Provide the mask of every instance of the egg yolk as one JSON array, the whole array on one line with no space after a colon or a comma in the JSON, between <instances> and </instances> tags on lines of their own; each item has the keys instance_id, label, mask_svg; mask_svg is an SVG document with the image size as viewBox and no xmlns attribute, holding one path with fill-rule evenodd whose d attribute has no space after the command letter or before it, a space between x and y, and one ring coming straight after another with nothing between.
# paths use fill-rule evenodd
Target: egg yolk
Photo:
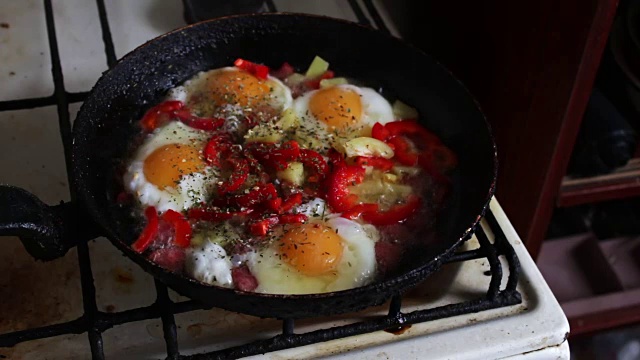
<instances>
[{"instance_id":1,"label":"egg yolk","mask_svg":"<svg viewBox=\"0 0 640 360\"><path fill-rule=\"evenodd\" d=\"M198 148L190 145L178 144L170 144L158 148L145 159L143 169L145 178L153 184L162 189L166 187L176 187L182 175L187 175L201 170L206 166Z\"/></svg>"},{"instance_id":2,"label":"egg yolk","mask_svg":"<svg viewBox=\"0 0 640 360\"><path fill-rule=\"evenodd\" d=\"M326 123L329 127L340 130L357 125L360 121L362 110L362 103L359 94L352 90L343 88L336 86L320 89L312 96L309 102L309 109L315 118Z\"/></svg>"},{"instance_id":3,"label":"egg yolk","mask_svg":"<svg viewBox=\"0 0 640 360\"><path fill-rule=\"evenodd\" d=\"M237 104L243 107L264 104L268 100L271 90L268 82L261 80L249 73L242 71L220 71L208 79L208 87L212 100L219 106L226 104Z\"/></svg>"},{"instance_id":4,"label":"egg yolk","mask_svg":"<svg viewBox=\"0 0 640 360\"><path fill-rule=\"evenodd\" d=\"M326 226L319 224L304 224L288 230L283 236L280 251L285 261L303 274L310 276L316 276L325 274L335 270L342 257L343 249L342 241L339 235L332 229Z\"/></svg>"}]
</instances>

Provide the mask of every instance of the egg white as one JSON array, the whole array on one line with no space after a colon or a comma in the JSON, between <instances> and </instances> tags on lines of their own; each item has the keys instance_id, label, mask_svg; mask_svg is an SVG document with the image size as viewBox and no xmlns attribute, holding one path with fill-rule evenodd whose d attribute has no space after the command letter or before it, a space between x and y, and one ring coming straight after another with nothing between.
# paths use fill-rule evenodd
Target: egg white
<instances>
[{"instance_id":1,"label":"egg white","mask_svg":"<svg viewBox=\"0 0 640 360\"><path fill-rule=\"evenodd\" d=\"M256 278L259 284L256 292L276 294L299 294L322 293L344 290L365 285L372 281L376 273L375 243L379 237L375 229L366 229L356 222L343 218L337 217L326 221L325 225L336 231L343 241L343 255L334 274L315 276L306 276L282 260L278 252L278 241L274 242L269 248L252 252L247 254L247 264L252 273Z\"/></svg>"},{"instance_id":2,"label":"egg white","mask_svg":"<svg viewBox=\"0 0 640 360\"><path fill-rule=\"evenodd\" d=\"M218 244L207 239L199 245L186 249L185 269L188 274L195 279L211 285L216 285L224 287L232 287L233 283L231 272L232 264L230 258L224 249Z\"/></svg>"},{"instance_id":3,"label":"egg white","mask_svg":"<svg viewBox=\"0 0 640 360\"><path fill-rule=\"evenodd\" d=\"M207 167L201 172L183 175L176 187L168 187L161 189L147 180L144 174L144 160L157 149L165 145L176 144L190 145L202 148L208 137L207 133L189 127L179 122L171 122L166 125L157 129L146 138L144 142L136 151L127 168L124 178L124 184L128 191L135 195L143 206L155 206L158 211L163 212L170 209L177 211L185 210L200 202L205 201L215 186L217 175L215 168Z\"/></svg>"}]
</instances>

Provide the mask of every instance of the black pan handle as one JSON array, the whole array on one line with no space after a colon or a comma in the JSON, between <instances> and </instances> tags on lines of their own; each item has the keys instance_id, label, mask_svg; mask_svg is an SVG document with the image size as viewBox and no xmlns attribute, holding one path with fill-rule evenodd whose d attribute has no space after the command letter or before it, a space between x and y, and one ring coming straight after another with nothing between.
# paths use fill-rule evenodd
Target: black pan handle
<instances>
[{"instance_id":1,"label":"black pan handle","mask_svg":"<svg viewBox=\"0 0 640 360\"><path fill-rule=\"evenodd\" d=\"M61 257L71 248L80 242L98 236L97 227L72 203L64 203L54 206L48 206L32 194L23 189L6 185L0 185L0 235L18 236L29 254L39 260L51 260Z\"/></svg>"}]
</instances>

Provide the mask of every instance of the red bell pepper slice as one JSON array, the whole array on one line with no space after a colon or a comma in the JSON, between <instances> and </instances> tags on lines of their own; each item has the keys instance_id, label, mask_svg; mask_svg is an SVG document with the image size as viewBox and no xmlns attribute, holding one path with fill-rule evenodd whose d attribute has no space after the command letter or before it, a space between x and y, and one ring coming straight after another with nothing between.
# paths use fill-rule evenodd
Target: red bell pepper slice
<instances>
[{"instance_id":1,"label":"red bell pepper slice","mask_svg":"<svg viewBox=\"0 0 640 360\"><path fill-rule=\"evenodd\" d=\"M206 221L213 222L220 222L231 219L237 216L245 216L251 214L253 211L253 209L248 209L240 211L223 211L211 209L201 208L192 208L188 210L188 216L190 219Z\"/></svg>"},{"instance_id":2,"label":"red bell pepper slice","mask_svg":"<svg viewBox=\"0 0 640 360\"><path fill-rule=\"evenodd\" d=\"M323 180L327 175L329 168L327 163L323 156L317 152L309 149L300 149L300 156L299 160L304 166L310 168L312 171L313 175L308 176L307 179L310 182L319 182Z\"/></svg>"},{"instance_id":3,"label":"red bell pepper slice","mask_svg":"<svg viewBox=\"0 0 640 360\"><path fill-rule=\"evenodd\" d=\"M249 175L250 167L248 160L234 150L232 144L227 135L222 134L218 134L211 137L204 149L204 156L206 161L211 165L221 167L223 163L222 159L231 166L231 173L227 181L222 183L218 188L219 194L224 194L238 190L246 181Z\"/></svg>"},{"instance_id":4,"label":"red bell pepper slice","mask_svg":"<svg viewBox=\"0 0 640 360\"><path fill-rule=\"evenodd\" d=\"M333 71L329 70L328 70L324 72L324 73L317 77L306 81L304 82L305 86L311 89L319 89L321 80L333 78L335 75Z\"/></svg>"},{"instance_id":5,"label":"red bell pepper slice","mask_svg":"<svg viewBox=\"0 0 640 360\"><path fill-rule=\"evenodd\" d=\"M186 218L180 213L173 210L169 209L162 215L162 219L166 222L172 225L174 229L174 243L178 246L185 248L189 246L191 241L192 230L190 225Z\"/></svg>"},{"instance_id":6,"label":"red bell pepper slice","mask_svg":"<svg viewBox=\"0 0 640 360\"><path fill-rule=\"evenodd\" d=\"M378 140L382 141L386 141L391 135L389 131L385 126L380 123L376 123L372 128L372 137Z\"/></svg>"},{"instance_id":7,"label":"red bell pepper slice","mask_svg":"<svg viewBox=\"0 0 640 360\"><path fill-rule=\"evenodd\" d=\"M243 151L243 157L247 160L251 173L257 176L259 182L265 183L270 181L270 177L268 173L267 173L262 165L251 152L249 149L245 148Z\"/></svg>"},{"instance_id":8,"label":"red bell pepper slice","mask_svg":"<svg viewBox=\"0 0 640 360\"><path fill-rule=\"evenodd\" d=\"M284 214L286 215L281 215L278 217L279 221L279 223L284 224L301 224L307 221L308 220L308 216L303 214Z\"/></svg>"},{"instance_id":9,"label":"red bell pepper slice","mask_svg":"<svg viewBox=\"0 0 640 360\"><path fill-rule=\"evenodd\" d=\"M303 197L302 193L294 193L282 202L282 204L280 208L280 212L284 213L289 211L295 207L296 206L301 204L303 199Z\"/></svg>"},{"instance_id":10,"label":"red bell pepper slice","mask_svg":"<svg viewBox=\"0 0 640 360\"><path fill-rule=\"evenodd\" d=\"M270 199L266 201L267 208L274 211L280 211L283 202L282 198L278 197L275 198L271 199Z\"/></svg>"},{"instance_id":11,"label":"red bell pepper slice","mask_svg":"<svg viewBox=\"0 0 640 360\"><path fill-rule=\"evenodd\" d=\"M364 212L361 216L364 221L374 225L389 225L405 221L421 207L421 200L418 196L410 195L407 199L407 203L400 205L395 205L388 210L383 212Z\"/></svg>"},{"instance_id":12,"label":"red bell pepper slice","mask_svg":"<svg viewBox=\"0 0 640 360\"><path fill-rule=\"evenodd\" d=\"M258 78L263 80L267 79L269 73L269 69L267 66L255 63L239 58L233 64L240 69L248 72L252 74Z\"/></svg>"},{"instance_id":13,"label":"red bell pepper slice","mask_svg":"<svg viewBox=\"0 0 640 360\"><path fill-rule=\"evenodd\" d=\"M218 167L221 167L221 162L222 154L228 150L231 146L231 143L227 135L218 134L213 136L212 136L205 146L204 153L205 160L211 165Z\"/></svg>"},{"instance_id":14,"label":"red bell pepper slice","mask_svg":"<svg viewBox=\"0 0 640 360\"><path fill-rule=\"evenodd\" d=\"M230 202L241 208L247 208L264 202L268 200L275 199L278 195L275 186L271 183L255 186L248 194L237 195L230 199Z\"/></svg>"},{"instance_id":15,"label":"red bell pepper slice","mask_svg":"<svg viewBox=\"0 0 640 360\"><path fill-rule=\"evenodd\" d=\"M389 132L391 136L396 136L401 135L408 136L413 135L419 137L421 143L427 144L433 142L439 143L440 141L435 134L432 133L422 126L416 121L411 119L406 120L400 120L387 123L385 127Z\"/></svg>"},{"instance_id":16,"label":"red bell pepper slice","mask_svg":"<svg viewBox=\"0 0 640 360\"><path fill-rule=\"evenodd\" d=\"M147 224L138 238L131 246L136 252L141 253L152 243L156 236L158 232L159 226L159 218L156 210L154 206L150 206L146 208L144 213L147 220Z\"/></svg>"},{"instance_id":17,"label":"red bell pepper slice","mask_svg":"<svg viewBox=\"0 0 640 360\"><path fill-rule=\"evenodd\" d=\"M222 118L203 118L192 115L190 111L185 108L178 110L173 113L181 122L190 127L195 129L208 131L212 131L217 129L223 126L226 120Z\"/></svg>"},{"instance_id":18,"label":"red bell pepper slice","mask_svg":"<svg viewBox=\"0 0 640 360\"><path fill-rule=\"evenodd\" d=\"M284 168L279 170L284 170L289 162L297 160L300 156L301 152L299 144L295 140L291 140L284 143L272 150L266 154L266 159L273 161L277 164L285 164Z\"/></svg>"},{"instance_id":19,"label":"red bell pepper slice","mask_svg":"<svg viewBox=\"0 0 640 360\"><path fill-rule=\"evenodd\" d=\"M300 155L300 146L296 141L291 140L279 145L274 143L262 142L256 142L249 144L249 148L257 160L269 167L274 167L278 170L285 170L289 162L297 160Z\"/></svg>"},{"instance_id":20,"label":"red bell pepper slice","mask_svg":"<svg viewBox=\"0 0 640 360\"><path fill-rule=\"evenodd\" d=\"M291 65L286 62L284 62L279 69L272 71L271 75L281 80L283 80L295 72L295 70Z\"/></svg>"},{"instance_id":21,"label":"red bell pepper slice","mask_svg":"<svg viewBox=\"0 0 640 360\"><path fill-rule=\"evenodd\" d=\"M183 108L184 104L179 101L165 101L155 106L148 110L140 121L140 126L146 131L152 131L156 129L159 125L159 119L161 114L168 114Z\"/></svg>"},{"instance_id":22,"label":"red bell pepper slice","mask_svg":"<svg viewBox=\"0 0 640 360\"><path fill-rule=\"evenodd\" d=\"M248 177L250 168L247 160L239 156L231 156L226 159L226 162L230 164L232 168L232 171L227 181L222 183L218 188L218 192L221 194L224 194L236 191L245 183Z\"/></svg>"},{"instance_id":23,"label":"red bell pepper slice","mask_svg":"<svg viewBox=\"0 0 640 360\"><path fill-rule=\"evenodd\" d=\"M326 198L329 205L335 212L343 212L353 207L357 201L357 196L350 193L348 186L360 183L364 180L365 174L365 169L360 166L351 165L338 167L333 173L328 180L328 185Z\"/></svg>"},{"instance_id":24,"label":"red bell pepper slice","mask_svg":"<svg viewBox=\"0 0 640 360\"><path fill-rule=\"evenodd\" d=\"M385 172L391 170L394 165L394 161L381 157L364 157L360 156L355 159L356 164L362 166L371 166L379 169Z\"/></svg>"},{"instance_id":25,"label":"red bell pepper slice","mask_svg":"<svg viewBox=\"0 0 640 360\"><path fill-rule=\"evenodd\" d=\"M259 236L264 236L268 233L271 228L279 223L279 219L276 215L272 217L269 217L265 219L254 222L249 225L249 231L252 235Z\"/></svg>"},{"instance_id":26,"label":"red bell pepper slice","mask_svg":"<svg viewBox=\"0 0 640 360\"><path fill-rule=\"evenodd\" d=\"M388 139L388 143L393 146L394 150L394 158L399 162L404 165L411 166L415 166L418 161L418 153L413 150L409 142L405 137L400 136L396 136Z\"/></svg>"},{"instance_id":27,"label":"red bell pepper slice","mask_svg":"<svg viewBox=\"0 0 640 360\"><path fill-rule=\"evenodd\" d=\"M359 204L346 211L343 212L341 216L342 217L350 219L356 219L366 212L373 213L377 212L380 206L376 203L362 203L364 204Z\"/></svg>"}]
</instances>

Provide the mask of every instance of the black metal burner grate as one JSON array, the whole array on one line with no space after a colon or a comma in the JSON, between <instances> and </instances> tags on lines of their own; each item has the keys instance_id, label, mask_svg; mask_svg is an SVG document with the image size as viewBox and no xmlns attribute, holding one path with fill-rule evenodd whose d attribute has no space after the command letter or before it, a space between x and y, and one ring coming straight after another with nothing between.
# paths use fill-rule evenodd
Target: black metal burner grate
<instances>
[{"instance_id":1,"label":"black metal burner grate","mask_svg":"<svg viewBox=\"0 0 640 360\"><path fill-rule=\"evenodd\" d=\"M520 269L519 260L490 210L485 217L496 239L492 244L481 228L475 233L481 245L479 249L454 254L446 263L465 261L486 257L490 265L490 286L485 296L474 300L406 313L402 312L400 294L391 299L388 315L370 320L303 333L295 333L294 320L284 318L282 333L274 337L203 354L180 356L174 314L207 308L194 301L174 302L169 299L167 288L159 282L155 283L157 295L155 302L149 306L113 313L98 311L92 271L87 243L79 243L78 248L78 258L80 270L84 313L80 318L68 322L8 333L0 335L0 347L11 347L23 342L62 335L87 333L93 359L104 359L102 333L116 325L155 318L161 318L168 359L206 359L235 358L259 354L377 331L393 329L412 324L512 305L521 303L521 297L516 288ZM55 29L51 0L44 0L46 24L51 54L52 68L55 90L52 96L0 102L0 111L20 110L53 105L57 106L60 130L67 164L70 164L72 139L69 104L84 101L88 92L71 93L65 90ZM97 1L107 63L111 67L117 62L108 21L104 0ZM371 0L363 0L364 4L376 27L382 31L389 32ZM348 0L359 22L368 26L372 25L357 0ZM503 270L499 258L500 254L504 256L508 263L509 276L505 289L500 289ZM185 17L191 20L199 20L196 14L188 14L190 8L186 6ZM270 11L276 11L273 1L266 0L266 8ZM74 190L71 183L71 193L73 198Z\"/></svg>"}]
</instances>

